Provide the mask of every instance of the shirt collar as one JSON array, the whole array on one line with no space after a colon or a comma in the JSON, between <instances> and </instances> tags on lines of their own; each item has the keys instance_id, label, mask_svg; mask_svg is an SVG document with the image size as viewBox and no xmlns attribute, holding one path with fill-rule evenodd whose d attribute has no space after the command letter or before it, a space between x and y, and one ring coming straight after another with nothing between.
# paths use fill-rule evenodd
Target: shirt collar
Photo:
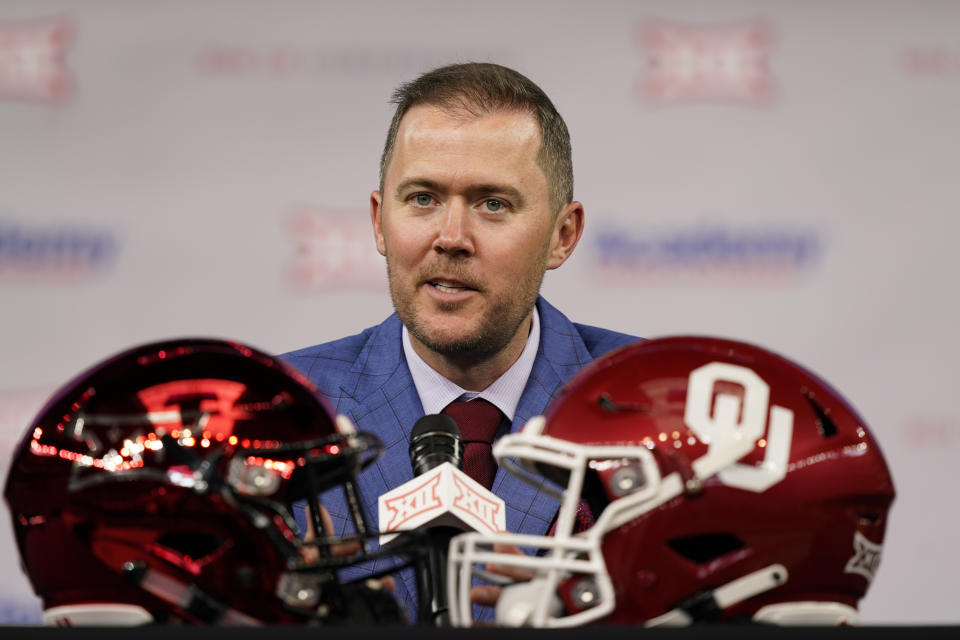
<instances>
[{"instance_id":1,"label":"shirt collar","mask_svg":"<svg viewBox=\"0 0 960 640\"><path fill-rule=\"evenodd\" d=\"M485 389L479 392L468 391L446 378L427 364L413 349L406 325L402 330L402 344L407 363L424 411L427 415L440 413L448 404L459 399L470 400L480 397L495 405L512 422L527 381L532 370L540 340L540 327L538 310L533 306L531 328L524 348L521 354L511 367Z\"/></svg>"}]
</instances>

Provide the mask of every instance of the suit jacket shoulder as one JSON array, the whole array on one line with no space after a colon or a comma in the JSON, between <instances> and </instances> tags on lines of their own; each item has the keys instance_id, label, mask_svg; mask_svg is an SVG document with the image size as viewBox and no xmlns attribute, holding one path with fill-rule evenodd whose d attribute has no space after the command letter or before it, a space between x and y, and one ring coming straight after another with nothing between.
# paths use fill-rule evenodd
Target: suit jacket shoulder
<instances>
[{"instance_id":1,"label":"suit jacket shoulder","mask_svg":"<svg viewBox=\"0 0 960 640\"><path fill-rule=\"evenodd\" d=\"M591 360L619 347L642 340L636 336L588 325L571 322L568 318L544 299L540 298L537 304L541 317L541 348L550 359L566 359L572 362L575 361L582 365L587 363L582 361L584 354Z\"/></svg>"},{"instance_id":2,"label":"suit jacket shoulder","mask_svg":"<svg viewBox=\"0 0 960 640\"><path fill-rule=\"evenodd\" d=\"M641 339L636 336L604 329L597 327L575 323L573 324L593 358L597 358L617 348L640 341Z\"/></svg>"},{"instance_id":3,"label":"suit jacket shoulder","mask_svg":"<svg viewBox=\"0 0 960 640\"><path fill-rule=\"evenodd\" d=\"M369 328L357 334L283 354L279 357L293 365L311 380L338 411L343 411L344 400L352 400L361 390L362 382L373 383L381 375L394 372L400 365L405 365L400 341L401 323L395 313L380 324Z\"/></svg>"}]
</instances>

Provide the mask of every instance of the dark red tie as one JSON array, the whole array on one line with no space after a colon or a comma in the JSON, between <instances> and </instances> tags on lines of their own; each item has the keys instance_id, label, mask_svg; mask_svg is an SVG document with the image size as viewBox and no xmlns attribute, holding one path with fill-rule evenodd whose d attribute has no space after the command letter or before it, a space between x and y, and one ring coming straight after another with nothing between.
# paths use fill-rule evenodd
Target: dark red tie
<instances>
[{"instance_id":1,"label":"dark red tie","mask_svg":"<svg viewBox=\"0 0 960 640\"><path fill-rule=\"evenodd\" d=\"M451 417L459 426L464 445L463 470L471 477L490 490L497 468L492 452L492 442L503 417L499 409L488 401L481 399L475 399L470 401L456 401L449 404L442 412Z\"/></svg>"}]
</instances>

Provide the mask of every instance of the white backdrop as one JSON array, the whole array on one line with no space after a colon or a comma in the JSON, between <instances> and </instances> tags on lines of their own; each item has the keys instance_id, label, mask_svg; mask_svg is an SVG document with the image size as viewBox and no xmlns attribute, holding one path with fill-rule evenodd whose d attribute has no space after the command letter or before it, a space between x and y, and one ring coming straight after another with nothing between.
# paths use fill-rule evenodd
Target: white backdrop
<instances>
[{"instance_id":1,"label":"white backdrop","mask_svg":"<svg viewBox=\"0 0 960 640\"><path fill-rule=\"evenodd\" d=\"M0 7L0 468L5 479L11 450L49 393L88 365L134 344L185 334L229 337L277 353L357 332L391 312L382 259L375 253L366 209L391 111L386 99L398 83L436 65L467 60L493 61L515 67L544 87L568 122L573 137L577 198L587 206L587 231L573 259L546 279L544 294L574 320L647 336L695 332L744 339L779 351L817 371L851 399L878 435L899 489L878 578L861 609L866 623L956 623L955 584L960 558L954 549L960 521L953 466L960 449L960 412L954 402L960 314L956 282L960 159L960 4L948 2L570 1L267 2L5 0ZM19 572L6 508L0 518L0 623L37 621L40 609Z\"/></svg>"}]
</instances>

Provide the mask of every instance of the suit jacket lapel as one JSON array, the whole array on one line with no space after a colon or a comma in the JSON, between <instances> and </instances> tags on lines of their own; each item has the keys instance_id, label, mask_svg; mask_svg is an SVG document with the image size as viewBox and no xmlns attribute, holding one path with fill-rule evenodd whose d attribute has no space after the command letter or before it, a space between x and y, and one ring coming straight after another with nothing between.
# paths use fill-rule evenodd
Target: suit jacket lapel
<instances>
[{"instance_id":1,"label":"suit jacket lapel","mask_svg":"<svg viewBox=\"0 0 960 640\"><path fill-rule=\"evenodd\" d=\"M394 313L376 329L359 354L350 373L341 384L342 398L336 409L351 418L359 430L375 434L383 442L384 451L378 460L358 478L361 498L368 515L372 516L371 524L376 527L377 497L413 478L408 452L408 434L413 425L423 414L422 406L403 354L401 336L402 324Z\"/></svg>"},{"instance_id":2,"label":"suit jacket lapel","mask_svg":"<svg viewBox=\"0 0 960 640\"><path fill-rule=\"evenodd\" d=\"M543 413L547 405L564 383L593 359L577 330L569 320L541 297L537 303L540 315L541 335L536 359L511 426L511 432L518 432L529 419ZM512 532L526 533L543 535L547 532L559 506L559 502L545 491L533 487L508 472L502 466L498 469L493 486L493 491L507 502L507 529Z\"/></svg>"}]
</instances>

